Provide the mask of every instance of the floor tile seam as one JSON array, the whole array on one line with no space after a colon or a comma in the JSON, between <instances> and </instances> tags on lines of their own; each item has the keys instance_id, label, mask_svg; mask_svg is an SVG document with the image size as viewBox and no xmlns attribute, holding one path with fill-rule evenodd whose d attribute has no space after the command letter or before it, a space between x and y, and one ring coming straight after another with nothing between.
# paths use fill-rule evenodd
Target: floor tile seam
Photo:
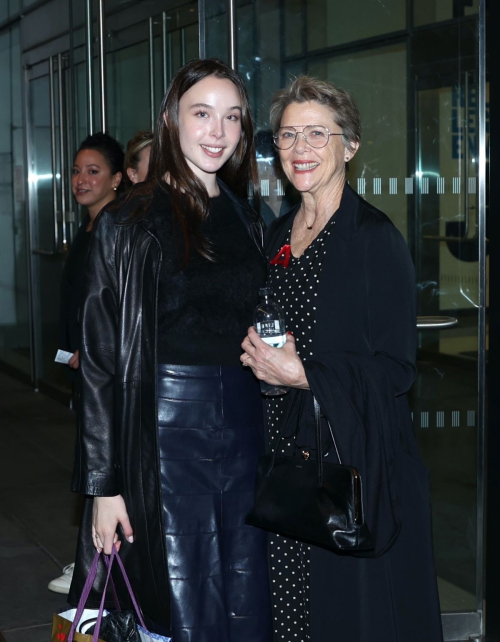
<instances>
[{"instance_id":1,"label":"floor tile seam","mask_svg":"<svg viewBox=\"0 0 500 642\"><path fill-rule=\"evenodd\" d=\"M2 487L0 482L0 502L1 500L1 495L6 492L15 491L20 491L34 489L49 489L52 487L61 488L61 482L42 482L40 483L32 483L24 485L18 485ZM68 488L65 492L69 494L71 492L68 484Z\"/></svg>"},{"instance_id":2,"label":"floor tile seam","mask_svg":"<svg viewBox=\"0 0 500 642\"><path fill-rule=\"evenodd\" d=\"M15 438L19 439L29 444L47 456L51 459L56 462L63 468L71 473L72 473L73 468L63 463L56 458L53 454L42 447L33 440L30 439L24 434L7 429L7 433L8 432Z\"/></svg>"},{"instance_id":3,"label":"floor tile seam","mask_svg":"<svg viewBox=\"0 0 500 642\"><path fill-rule=\"evenodd\" d=\"M46 554L50 559L56 563L58 567L62 569L64 566L50 551L39 539L31 528L19 517L13 512L11 508L6 507L6 514L13 520L18 523L30 538L34 544L36 544L42 552Z\"/></svg>"},{"instance_id":4,"label":"floor tile seam","mask_svg":"<svg viewBox=\"0 0 500 642\"><path fill-rule=\"evenodd\" d=\"M38 624L27 626L18 627L9 629L4 629L0 634L3 633L10 633L22 631L27 631L45 627L53 625L51 621L43 624ZM0 637L0 642L2 642L2 638Z\"/></svg>"}]
</instances>

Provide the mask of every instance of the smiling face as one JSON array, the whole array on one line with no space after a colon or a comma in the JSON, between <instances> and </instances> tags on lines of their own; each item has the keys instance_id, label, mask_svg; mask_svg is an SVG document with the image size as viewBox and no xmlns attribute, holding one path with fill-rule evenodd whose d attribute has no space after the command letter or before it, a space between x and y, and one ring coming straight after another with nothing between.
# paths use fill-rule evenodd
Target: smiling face
<instances>
[{"instance_id":1,"label":"smiling face","mask_svg":"<svg viewBox=\"0 0 500 642\"><path fill-rule=\"evenodd\" d=\"M278 150L283 169L287 177L299 192L309 192L313 194L320 194L322 190L329 189L338 182L344 180L345 174L345 162L353 157L355 152L346 149L341 136L330 136L327 145L321 148L314 148L305 141L302 135L298 134L296 141L290 149L284 150ZM315 102L305 102L303 103L292 103L285 108L281 121L281 127L294 127L300 132L308 125L321 125L327 128L330 133L335 134L343 133L335 121L333 112L330 108Z\"/></svg>"},{"instance_id":2,"label":"smiling face","mask_svg":"<svg viewBox=\"0 0 500 642\"><path fill-rule=\"evenodd\" d=\"M98 150L85 149L78 152L73 165L71 182L73 195L79 204L87 207L91 218L95 217L102 207L115 198L116 194L115 189L119 186L122 176L120 172L113 175L105 158Z\"/></svg>"},{"instance_id":3,"label":"smiling face","mask_svg":"<svg viewBox=\"0 0 500 642\"><path fill-rule=\"evenodd\" d=\"M239 92L231 80L209 76L192 86L180 99L178 121L180 146L188 164L197 177L206 184L212 184L216 173L233 154L240 140L242 132L241 121L242 106Z\"/></svg>"}]
</instances>

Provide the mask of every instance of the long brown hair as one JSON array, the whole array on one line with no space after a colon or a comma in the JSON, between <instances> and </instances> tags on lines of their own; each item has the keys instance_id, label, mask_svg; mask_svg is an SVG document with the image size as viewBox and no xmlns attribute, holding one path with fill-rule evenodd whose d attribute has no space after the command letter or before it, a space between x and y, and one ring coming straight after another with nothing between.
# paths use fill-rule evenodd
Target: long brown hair
<instances>
[{"instance_id":1,"label":"long brown hair","mask_svg":"<svg viewBox=\"0 0 500 642\"><path fill-rule=\"evenodd\" d=\"M189 261L192 248L208 260L215 260L208 240L201 232L201 225L209 213L209 196L204 184L190 168L181 149L179 134L179 100L193 85L210 76L230 80L236 87L240 96L242 108L241 120L242 134L234 153L217 174L239 196L247 199L250 185L258 198L257 175L253 135L253 125L248 97L244 83L234 70L218 59L207 59L193 61L183 66L172 80L162 101L155 129L148 172L148 178L161 189L169 193L175 218L184 239L185 253L185 262ZM168 174L168 184L164 179Z\"/></svg>"}]
</instances>

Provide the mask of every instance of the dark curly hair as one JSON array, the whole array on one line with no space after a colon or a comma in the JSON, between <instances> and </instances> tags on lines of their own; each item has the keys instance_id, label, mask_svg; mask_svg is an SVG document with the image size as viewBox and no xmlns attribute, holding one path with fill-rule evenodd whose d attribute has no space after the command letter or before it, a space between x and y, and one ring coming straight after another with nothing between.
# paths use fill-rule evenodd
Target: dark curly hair
<instances>
[{"instance_id":1,"label":"dark curly hair","mask_svg":"<svg viewBox=\"0 0 500 642\"><path fill-rule=\"evenodd\" d=\"M105 159L113 175L119 172L123 175L124 169L124 153L121 145L116 139L105 133L100 132L87 136L80 145L75 156L81 151L89 149L100 152Z\"/></svg>"}]
</instances>

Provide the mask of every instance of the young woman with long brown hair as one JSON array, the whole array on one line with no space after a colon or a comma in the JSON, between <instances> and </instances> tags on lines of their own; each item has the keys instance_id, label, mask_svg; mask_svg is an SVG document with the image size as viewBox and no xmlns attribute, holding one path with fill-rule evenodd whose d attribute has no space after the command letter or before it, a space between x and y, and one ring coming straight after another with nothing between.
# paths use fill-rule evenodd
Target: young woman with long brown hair
<instances>
[{"instance_id":1,"label":"young woman with long brown hair","mask_svg":"<svg viewBox=\"0 0 500 642\"><path fill-rule=\"evenodd\" d=\"M243 523L252 502L256 462L265 445L259 386L250 371L239 366L240 348L266 275L260 219L244 200L256 175L252 123L245 86L233 69L215 59L190 62L174 78L162 103L152 146L148 180L105 209L95 222L86 274L86 289L82 317L82 419L78 437L73 489L87 496L70 602L76 602L95 548L108 554L116 541L144 612L155 631L172 635L174 642L271 642L272 634L266 534Z\"/></svg>"}]
</instances>

